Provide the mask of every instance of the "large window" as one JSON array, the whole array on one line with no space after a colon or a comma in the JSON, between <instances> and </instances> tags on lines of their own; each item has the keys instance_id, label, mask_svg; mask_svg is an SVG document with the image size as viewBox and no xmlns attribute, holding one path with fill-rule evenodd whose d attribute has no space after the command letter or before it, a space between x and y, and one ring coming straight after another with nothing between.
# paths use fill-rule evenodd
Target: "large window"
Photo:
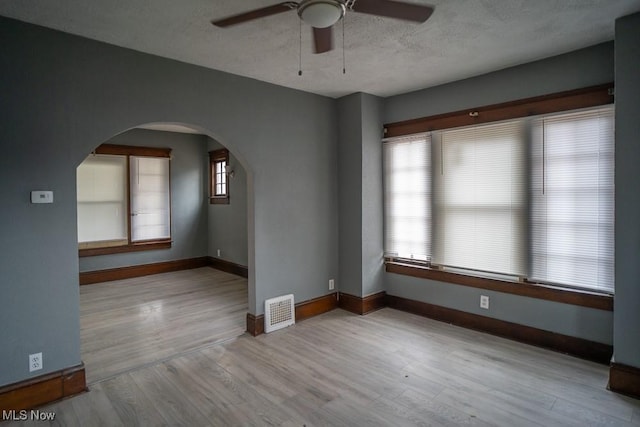
<instances>
[{"instance_id":1,"label":"large window","mask_svg":"<svg viewBox=\"0 0 640 427\"><path fill-rule=\"evenodd\" d=\"M388 254L406 259L426 261L430 260L431 212L431 179L429 171L431 147L431 137L427 136L396 139L393 144L384 144L385 176L385 186L384 205L386 222L385 247Z\"/></svg>"},{"instance_id":2,"label":"large window","mask_svg":"<svg viewBox=\"0 0 640 427\"><path fill-rule=\"evenodd\" d=\"M171 243L170 222L170 150L141 147L102 145L77 168L77 194L78 236L80 255L85 256L169 247Z\"/></svg>"},{"instance_id":3,"label":"large window","mask_svg":"<svg viewBox=\"0 0 640 427\"><path fill-rule=\"evenodd\" d=\"M566 114L561 114L535 120L533 126L531 182L531 276L533 280L588 287L598 290L612 291L614 287L614 131L613 107Z\"/></svg>"},{"instance_id":4,"label":"large window","mask_svg":"<svg viewBox=\"0 0 640 427\"><path fill-rule=\"evenodd\" d=\"M514 281L531 281L613 293L613 152L613 106L558 113L436 131L414 136L386 140L384 144L385 172L385 255L389 258L418 260L437 268L473 275L507 275Z\"/></svg>"},{"instance_id":5,"label":"large window","mask_svg":"<svg viewBox=\"0 0 640 427\"><path fill-rule=\"evenodd\" d=\"M474 270L524 275L524 255L521 243L524 235L525 193L525 182L523 174L525 169L524 156L525 147L522 141L523 124L517 120L439 132L433 137L440 142L433 145L437 164L434 176L435 208L433 262L440 265L463 267Z\"/></svg>"}]
</instances>

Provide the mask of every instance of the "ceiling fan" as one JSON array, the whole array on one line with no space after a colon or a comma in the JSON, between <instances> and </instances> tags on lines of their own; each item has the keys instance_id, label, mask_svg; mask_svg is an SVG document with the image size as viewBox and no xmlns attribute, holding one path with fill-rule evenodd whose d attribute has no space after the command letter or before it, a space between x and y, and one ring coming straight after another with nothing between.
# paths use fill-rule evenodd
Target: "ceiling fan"
<instances>
[{"instance_id":1,"label":"ceiling fan","mask_svg":"<svg viewBox=\"0 0 640 427\"><path fill-rule=\"evenodd\" d=\"M268 16L290 11L295 9L301 20L313 27L314 53L323 53L333 49L333 25L342 19L347 11L349 11L422 23L428 19L433 12L433 7L391 0L302 0L299 2L287 1L217 20L211 21L213 25L224 28Z\"/></svg>"}]
</instances>

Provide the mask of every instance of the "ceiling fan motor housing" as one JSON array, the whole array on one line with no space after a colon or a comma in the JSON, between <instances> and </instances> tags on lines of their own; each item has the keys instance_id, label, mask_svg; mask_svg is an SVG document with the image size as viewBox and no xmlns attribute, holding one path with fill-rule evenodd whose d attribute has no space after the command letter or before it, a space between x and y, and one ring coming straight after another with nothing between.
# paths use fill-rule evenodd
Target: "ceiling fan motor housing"
<instances>
[{"instance_id":1,"label":"ceiling fan motor housing","mask_svg":"<svg viewBox=\"0 0 640 427\"><path fill-rule=\"evenodd\" d=\"M303 0L298 4L297 12L300 18L309 25L315 28L325 28L330 27L340 20L344 16L346 9L345 4L338 0Z\"/></svg>"}]
</instances>

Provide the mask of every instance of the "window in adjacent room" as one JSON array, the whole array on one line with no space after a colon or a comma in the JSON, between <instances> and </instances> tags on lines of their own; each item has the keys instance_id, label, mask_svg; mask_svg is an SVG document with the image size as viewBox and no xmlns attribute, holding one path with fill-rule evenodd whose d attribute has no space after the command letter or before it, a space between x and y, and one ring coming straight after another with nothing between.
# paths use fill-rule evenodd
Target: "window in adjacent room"
<instances>
[{"instance_id":1,"label":"window in adjacent room","mask_svg":"<svg viewBox=\"0 0 640 427\"><path fill-rule=\"evenodd\" d=\"M88 157L77 169L77 196L78 236L80 248L85 248L103 246L119 246L128 244L127 219L128 206L127 185L127 156L94 154Z\"/></svg>"},{"instance_id":2,"label":"window in adjacent room","mask_svg":"<svg viewBox=\"0 0 640 427\"><path fill-rule=\"evenodd\" d=\"M99 147L77 169L77 197L78 237L80 256L86 256L170 247L171 243L170 207L170 150L141 147L118 146L105 144Z\"/></svg>"},{"instance_id":3,"label":"window in adjacent room","mask_svg":"<svg viewBox=\"0 0 640 427\"><path fill-rule=\"evenodd\" d=\"M169 158L159 158L130 156L130 166L131 232L130 237L132 242L139 242L170 238L170 203L169 180Z\"/></svg>"},{"instance_id":4,"label":"window in adjacent room","mask_svg":"<svg viewBox=\"0 0 640 427\"><path fill-rule=\"evenodd\" d=\"M229 193L227 171L229 164L229 152L225 149L219 149L210 152L210 204L229 204Z\"/></svg>"}]
</instances>

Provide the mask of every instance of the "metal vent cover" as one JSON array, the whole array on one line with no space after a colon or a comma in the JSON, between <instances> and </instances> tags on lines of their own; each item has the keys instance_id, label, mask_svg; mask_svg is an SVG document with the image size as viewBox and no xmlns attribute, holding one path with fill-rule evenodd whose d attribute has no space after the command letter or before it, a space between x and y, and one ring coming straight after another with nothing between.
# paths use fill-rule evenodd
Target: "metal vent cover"
<instances>
[{"instance_id":1,"label":"metal vent cover","mask_svg":"<svg viewBox=\"0 0 640 427\"><path fill-rule=\"evenodd\" d=\"M285 295L265 300L265 332L267 333L295 324L295 315L294 298L293 294Z\"/></svg>"}]
</instances>

